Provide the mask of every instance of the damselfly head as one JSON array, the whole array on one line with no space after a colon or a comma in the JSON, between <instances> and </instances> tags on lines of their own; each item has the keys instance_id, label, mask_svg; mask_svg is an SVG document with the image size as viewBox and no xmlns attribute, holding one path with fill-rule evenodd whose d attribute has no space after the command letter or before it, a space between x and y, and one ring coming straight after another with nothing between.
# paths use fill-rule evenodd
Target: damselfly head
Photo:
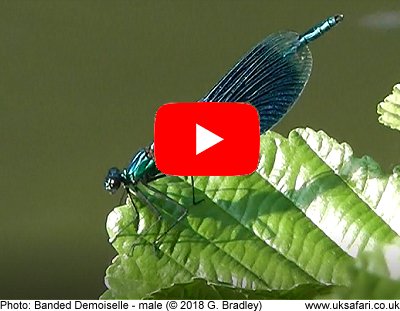
<instances>
[{"instance_id":1,"label":"damselfly head","mask_svg":"<svg viewBox=\"0 0 400 311\"><path fill-rule=\"evenodd\" d=\"M110 168L104 182L104 189L110 193L110 194L114 194L120 187L122 182L122 178L121 173L119 169L115 167L111 167L113 168Z\"/></svg>"}]
</instances>

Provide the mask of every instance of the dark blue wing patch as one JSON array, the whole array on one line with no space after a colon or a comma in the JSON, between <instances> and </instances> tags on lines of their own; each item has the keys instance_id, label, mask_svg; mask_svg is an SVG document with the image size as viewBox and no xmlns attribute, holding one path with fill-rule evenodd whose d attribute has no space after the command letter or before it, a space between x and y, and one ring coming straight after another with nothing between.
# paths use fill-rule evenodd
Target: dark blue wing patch
<instances>
[{"instance_id":1,"label":"dark blue wing patch","mask_svg":"<svg viewBox=\"0 0 400 311\"><path fill-rule=\"evenodd\" d=\"M256 46L249 52L227 73L201 101L210 102L248 102L255 106L259 113L261 134L276 125L280 120L291 108L301 94L310 76L312 67L312 56L310 50L306 45L300 46L298 33L293 32L283 32L270 35Z\"/></svg>"}]
</instances>

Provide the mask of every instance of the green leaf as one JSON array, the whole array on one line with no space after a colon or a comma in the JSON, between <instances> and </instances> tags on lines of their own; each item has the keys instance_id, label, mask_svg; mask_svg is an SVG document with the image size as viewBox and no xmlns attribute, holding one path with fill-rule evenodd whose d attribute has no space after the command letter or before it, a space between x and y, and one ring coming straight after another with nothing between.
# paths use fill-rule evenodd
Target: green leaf
<instances>
[{"instance_id":1,"label":"green leaf","mask_svg":"<svg viewBox=\"0 0 400 311\"><path fill-rule=\"evenodd\" d=\"M378 104L377 111L380 117L378 118L379 122L393 129L400 130L400 84L396 84L393 89L392 94L388 95L384 100L384 101Z\"/></svg>"},{"instance_id":2,"label":"green leaf","mask_svg":"<svg viewBox=\"0 0 400 311\"><path fill-rule=\"evenodd\" d=\"M354 299L392 299L400 297L400 243L397 239L394 243L378 247L373 251L366 252L360 255L354 266L349 269L349 273L352 277L352 282L351 287L346 289L340 288L333 289L333 293L327 297L331 298Z\"/></svg>"},{"instance_id":3,"label":"green leaf","mask_svg":"<svg viewBox=\"0 0 400 311\"><path fill-rule=\"evenodd\" d=\"M222 285L209 283L202 279L195 279L190 282L183 284L176 284L169 288L163 289L153 293L146 297L148 299L155 299L159 300L166 299L197 299L200 297L206 297L209 299L230 299L234 300L263 299L297 299L300 297L303 299L314 299L321 295L329 295L333 290L338 289L338 287L332 286L328 286L317 284L308 284L300 285L288 290L253 290L237 288L227 284Z\"/></svg>"},{"instance_id":4,"label":"green leaf","mask_svg":"<svg viewBox=\"0 0 400 311\"><path fill-rule=\"evenodd\" d=\"M348 270L359 253L373 249L377 245L388 243L394 240L400 231L399 213L400 203L400 182L397 174L385 175L374 161L367 157L355 158L348 144L339 144L322 132L317 133L309 129L296 129L286 138L272 132L263 135L261 141L261 155L258 170L254 174L234 177L195 177L196 198L205 200L193 206L190 179L177 177L166 177L151 183L161 194L141 186L140 191L162 214L162 220L157 222L157 216L143 200L134 199L140 215L135 221L133 210L129 204L114 209L108 217L107 226L110 237L119 236L113 244L118 254L106 273L106 283L108 290L101 298L108 299L141 299L157 292L161 293L180 284L192 284L197 277L203 279L209 284L228 285L238 290L266 293L287 291L304 286L330 289L329 285L347 286L351 284L351 275ZM185 207L189 214L166 235L157 248L153 246L154 239L171 226L182 213ZM186 297L211 300L215 295L209 291L196 291L187 285ZM298 291L296 298L303 299Z\"/></svg>"}]
</instances>

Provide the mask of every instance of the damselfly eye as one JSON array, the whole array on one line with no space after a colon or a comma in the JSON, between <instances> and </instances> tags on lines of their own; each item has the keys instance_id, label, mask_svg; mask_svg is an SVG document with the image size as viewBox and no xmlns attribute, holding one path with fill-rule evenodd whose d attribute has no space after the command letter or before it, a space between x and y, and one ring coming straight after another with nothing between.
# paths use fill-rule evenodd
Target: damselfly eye
<instances>
[{"instance_id":1,"label":"damselfly eye","mask_svg":"<svg viewBox=\"0 0 400 311\"><path fill-rule=\"evenodd\" d=\"M110 193L111 194L113 194L120 188L121 184L121 173L119 169L114 167L109 170L104 182L104 189Z\"/></svg>"}]
</instances>

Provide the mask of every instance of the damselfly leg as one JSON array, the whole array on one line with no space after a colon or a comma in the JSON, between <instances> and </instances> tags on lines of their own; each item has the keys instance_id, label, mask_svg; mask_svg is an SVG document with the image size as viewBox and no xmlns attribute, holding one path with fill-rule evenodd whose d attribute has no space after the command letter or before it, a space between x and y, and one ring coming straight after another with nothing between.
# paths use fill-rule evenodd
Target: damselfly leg
<instances>
[{"instance_id":1,"label":"damselfly leg","mask_svg":"<svg viewBox=\"0 0 400 311\"><path fill-rule=\"evenodd\" d=\"M129 205L132 209L133 219L128 223L119 229L118 233L109 241L112 243L118 238L127 236L126 232L130 226L135 225L135 231L138 235L138 238L132 243L131 248L128 254L132 255L135 247L141 245L149 243L153 245L154 248L157 252L162 241L171 231L174 228L187 216L188 210L187 208L153 186L147 183L141 182L133 187L127 188L126 192L129 199ZM140 215L135 199L138 200L151 210L156 217L156 219L151 220L151 222L143 232L138 233L140 220ZM169 224L170 223L164 231L156 235L156 236L152 242L149 237L155 226L163 219L170 219ZM169 202L173 204L174 209L162 207L157 207L149 198L151 194L156 198L160 199L160 201ZM148 191L144 192L141 186L145 187Z\"/></svg>"}]
</instances>

